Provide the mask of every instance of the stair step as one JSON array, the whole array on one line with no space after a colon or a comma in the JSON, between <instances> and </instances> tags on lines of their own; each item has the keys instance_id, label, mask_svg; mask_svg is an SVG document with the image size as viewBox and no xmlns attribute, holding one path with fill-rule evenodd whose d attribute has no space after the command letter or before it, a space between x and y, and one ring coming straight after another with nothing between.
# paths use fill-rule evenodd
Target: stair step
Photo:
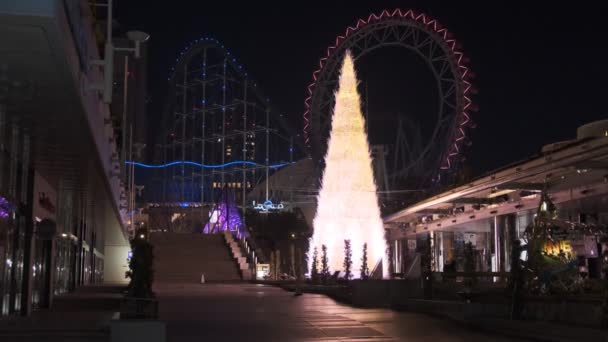
<instances>
[{"instance_id":1,"label":"stair step","mask_svg":"<svg viewBox=\"0 0 608 342\"><path fill-rule=\"evenodd\" d=\"M154 233L149 237L154 249L154 277L156 282L176 282L199 283L203 273L207 281L237 281L242 280L239 271L240 266L232 256L230 247L226 242L223 235L218 234L214 235L165 233Z\"/></svg>"}]
</instances>

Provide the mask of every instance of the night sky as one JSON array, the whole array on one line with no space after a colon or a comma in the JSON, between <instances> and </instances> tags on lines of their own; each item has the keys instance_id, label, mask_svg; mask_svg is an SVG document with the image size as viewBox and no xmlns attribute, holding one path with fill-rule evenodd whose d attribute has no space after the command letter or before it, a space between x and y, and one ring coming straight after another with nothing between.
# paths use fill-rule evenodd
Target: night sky
<instances>
[{"instance_id":1,"label":"night sky","mask_svg":"<svg viewBox=\"0 0 608 342\"><path fill-rule=\"evenodd\" d=\"M305 89L311 78L311 74L329 44L350 25L373 12L380 13L383 9L410 8L427 13L448 28L462 45L476 76L474 83L479 92L474 98L480 109L474 117L477 127L472 134L472 144L467 153L467 165L478 175L537 153L543 144L573 138L579 125L606 117L605 105L608 94L608 51L603 14L600 8L582 7L585 2L577 2L576 7L531 7L526 3L492 1L480 8L477 1L458 2L404 1L369 1L365 4L351 1L298 2L286 1L276 5L269 2L205 1L178 1L116 0L115 18L126 28L143 30L150 34L149 119L151 136L163 105L167 75L178 53L194 39L207 35L216 37L233 53L276 105L290 118L294 126L301 127ZM362 63L360 77L373 74L385 75L386 83L368 80L378 96L370 97L371 141L381 135L382 119L386 112L419 111L422 120L435 91L422 62L399 51L387 51ZM421 99L412 108L408 107L408 99Z\"/></svg>"}]
</instances>

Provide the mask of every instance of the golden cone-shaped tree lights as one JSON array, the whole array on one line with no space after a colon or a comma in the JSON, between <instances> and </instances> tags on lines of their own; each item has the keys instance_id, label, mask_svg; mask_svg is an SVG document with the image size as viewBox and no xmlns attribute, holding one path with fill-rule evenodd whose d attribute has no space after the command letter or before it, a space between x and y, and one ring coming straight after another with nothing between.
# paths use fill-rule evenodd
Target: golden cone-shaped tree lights
<instances>
[{"instance_id":1,"label":"golden cone-shaped tree lights","mask_svg":"<svg viewBox=\"0 0 608 342\"><path fill-rule=\"evenodd\" d=\"M331 272L343 271L344 253L344 240L350 240L352 248L352 270L360 270L364 243L368 243L368 266L371 272L381 259L383 262L383 276L387 275L386 245L373 172L371 155L361 108L360 98L357 88L357 80L351 53L346 51L339 80L339 87L335 95L335 105L332 117L332 125L325 160L325 168L318 197L317 210L313 223L314 231L310 250L321 249L321 245L326 245ZM357 278L360 272L353 272Z\"/></svg>"}]
</instances>

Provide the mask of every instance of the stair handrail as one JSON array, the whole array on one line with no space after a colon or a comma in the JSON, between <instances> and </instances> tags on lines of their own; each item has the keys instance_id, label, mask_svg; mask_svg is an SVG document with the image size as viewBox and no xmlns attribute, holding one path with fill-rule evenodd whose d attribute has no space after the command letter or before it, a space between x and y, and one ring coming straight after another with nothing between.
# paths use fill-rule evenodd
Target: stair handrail
<instances>
[{"instance_id":1,"label":"stair handrail","mask_svg":"<svg viewBox=\"0 0 608 342\"><path fill-rule=\"evenodd\" d=\"M234 241L238 248L239 256L235 255L234 256L238 261L238 257L244 257L247 263L248 269L254 276L255 264L255 254L252 258L253 262L250 262L249 253L249 248L247 245L243 246L241 239L235 239L235 234L228 231L225 231L224 233L228 243L230 244L230 241Z\"/></svg>"}]
</instances>

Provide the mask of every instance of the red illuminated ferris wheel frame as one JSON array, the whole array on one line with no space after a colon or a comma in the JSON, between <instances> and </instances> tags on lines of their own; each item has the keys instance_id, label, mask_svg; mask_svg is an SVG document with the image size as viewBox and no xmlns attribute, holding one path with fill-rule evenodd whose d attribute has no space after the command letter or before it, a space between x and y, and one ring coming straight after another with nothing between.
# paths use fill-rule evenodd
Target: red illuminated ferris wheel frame
<instances>
[{"instance_id":1,"label":"red illuminated ferris wheel frame","mask_svg":"<svg viewBox=\"0 0 608 342\"><path fill-rule=\"evenodd\" d=\"M308 85L304 116L304 131L305 143L314 158L321 159L326 148L323 135L327 133L327 123L328 99L332 97L335 86L336 68L341 62L341 57L347 49L353 50L354 44L367 44L366 39L371 42L369 46L360 49L363 54L382 46L395 45L405 46L409 43L391 41L374 43L372 34L381 28L385 30L383 35L390 35L391 29L398 35L396 31L398 27L407 27L409 31L402 34L425 36L426 41L421 41L406 47L416 50L425 44L434 46L440 53L449 69L449 92L453 99L449 107L453 107L449 119L449 126L443 134L444 146L439 153L439 170L452 170L456 158L461 151L466 135L467 128L472 124L469 113L472 109L471 94L472 90L470 69L466 65L466 60L457 43L450 33L435 20L422 13L417 13L412 10L403 11L398 9L391 12L384 10L380 15L372 14L366 19L359 19L354 27L349 26L343 35L337 37L334 44L327 48L326 56L320 59L318 68L313 73L312 82ZM417 51L432 68L435 58L426 56ZM439 86L444 87L441 83L446 76L434 71ZM352 51L355 59L359 57L356 51ZM371 37L363 39L363 34ZM320 119L318 115L326 115Z\"/></svg>"}]
</instances>

